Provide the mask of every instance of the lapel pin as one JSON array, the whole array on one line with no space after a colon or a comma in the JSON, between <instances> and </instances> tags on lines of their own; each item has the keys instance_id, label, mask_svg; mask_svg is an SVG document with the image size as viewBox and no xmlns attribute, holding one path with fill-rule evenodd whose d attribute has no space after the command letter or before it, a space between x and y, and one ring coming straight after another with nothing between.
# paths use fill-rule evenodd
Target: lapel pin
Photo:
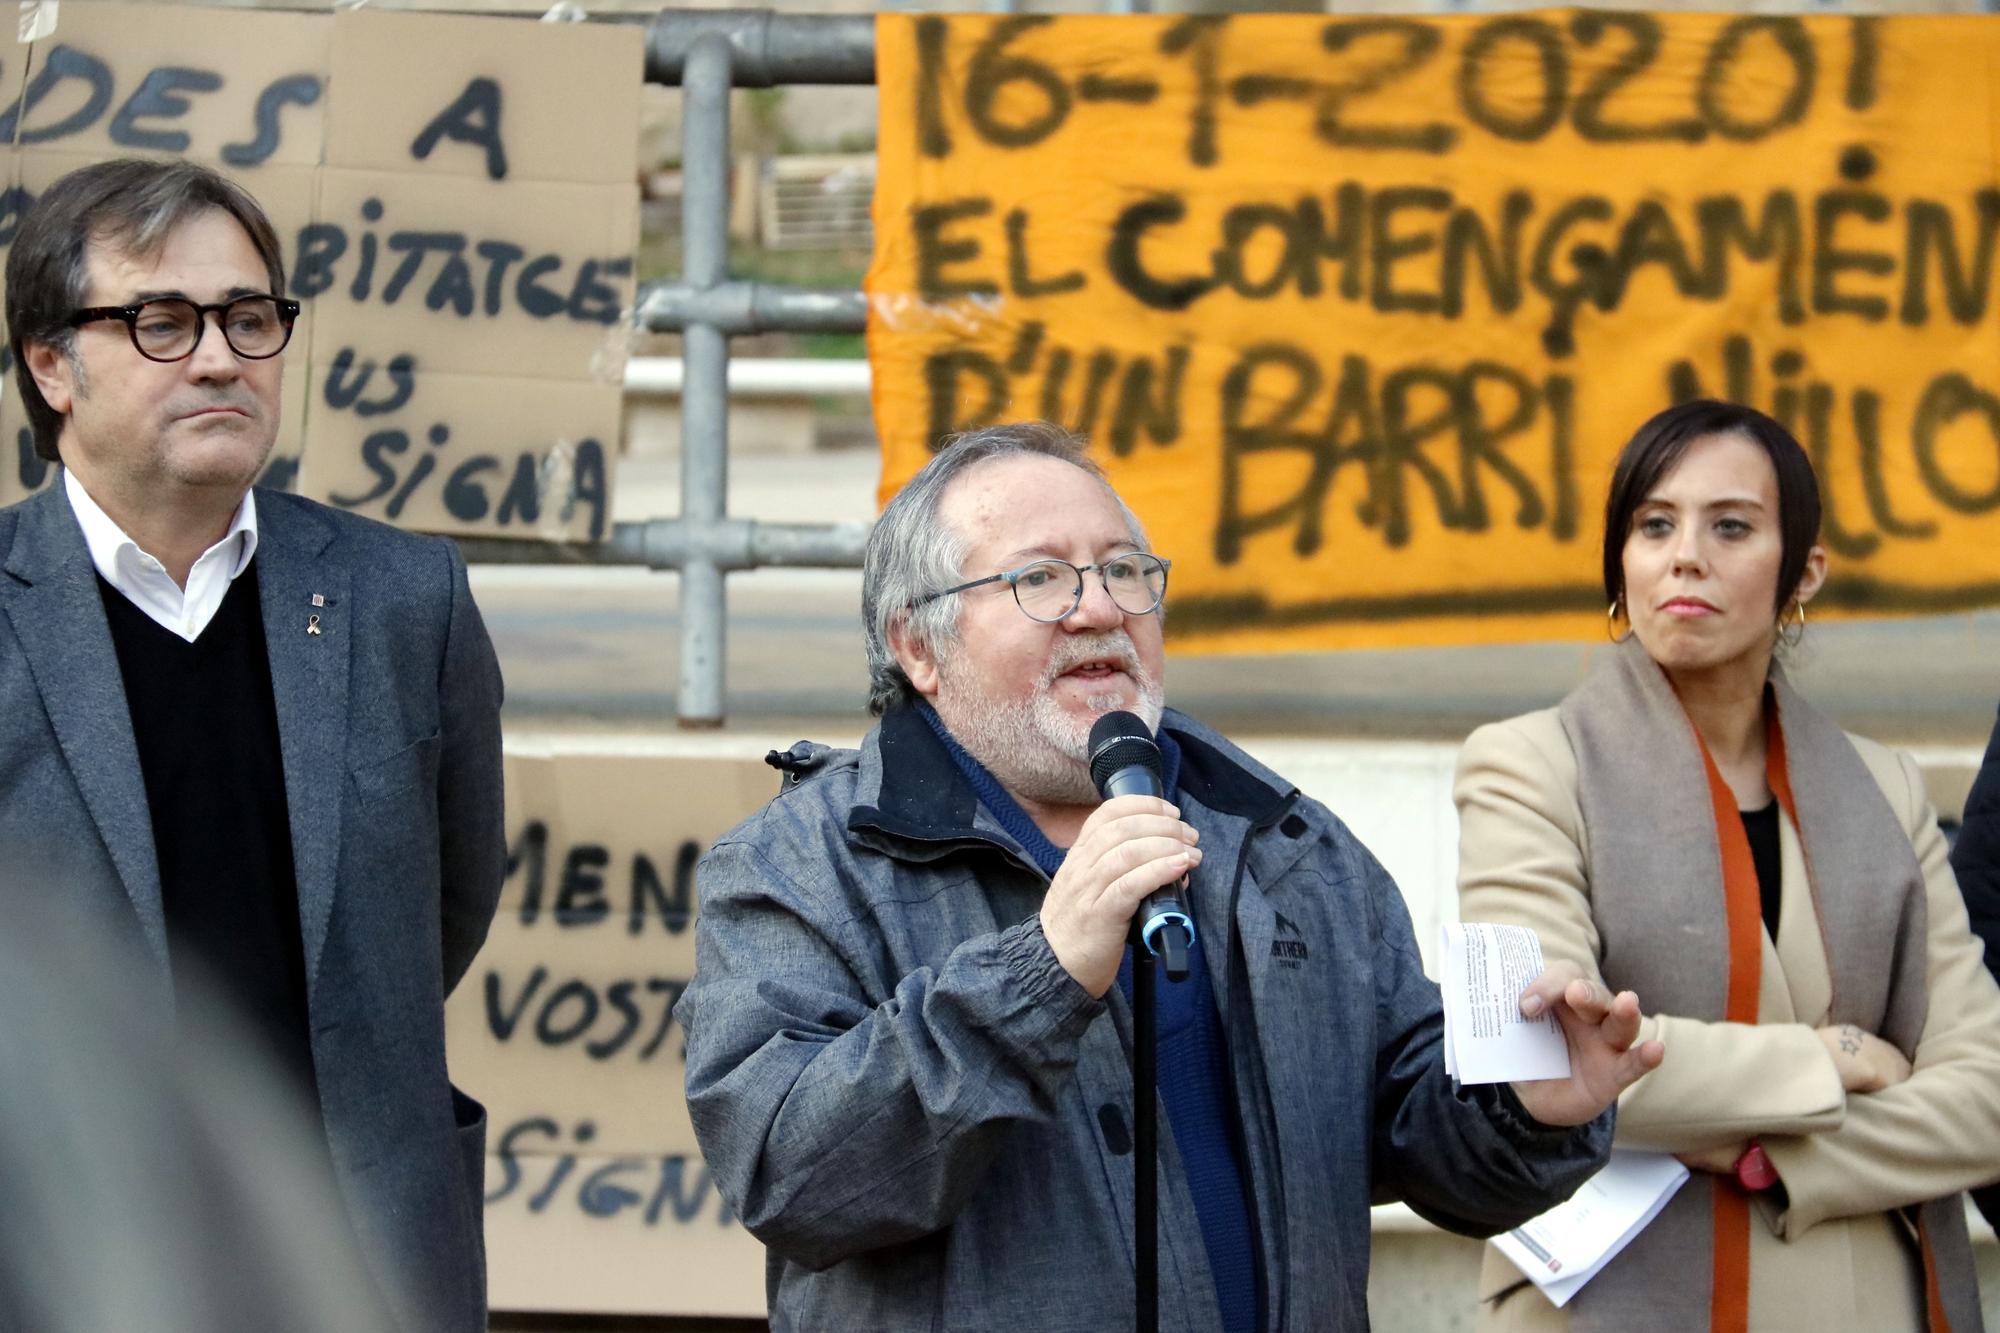
<instances>
[{"instance_id":1,"label":"lapel pin","mask_svg":"<svg viewBox=\"0 0 2000 1333\"><path fill-rule=\"evenodd\" d=\"M318 636L322 634L320 626L320 617L315 614L309 616L305 632L309 635Z\"/></svg>"},{"instance_id":2,"label":"lapel pin","mask_svg":"<svg viewBox=\"0 0 2000 1333\"><path fill-rule=\"evenodd\" d=\"M324 596L318 592L311 595L311 605L316 608L324 607L326 603Z\"/></svg>"}]
</instances>

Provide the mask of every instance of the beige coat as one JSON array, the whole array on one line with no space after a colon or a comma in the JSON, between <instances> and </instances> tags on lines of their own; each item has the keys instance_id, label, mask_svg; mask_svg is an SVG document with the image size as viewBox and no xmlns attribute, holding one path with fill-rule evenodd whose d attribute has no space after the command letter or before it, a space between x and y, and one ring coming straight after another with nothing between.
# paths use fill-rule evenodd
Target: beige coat
<instances>
[{"instance_id":1,"label":"beige coat","mask_svg":"<svg viewBox=\"0 0 2000 1333\"><path fill-rule=\"evenodd\" d=\"M1667 1061L1620 1097L1616 1143L1624 1147L1679 1153L1736 1144L1753 1137L1763 1143L1784 1183L1789 1206L1753 1209L1750 1308L1753 1329L1914 1330L1922 1326L1921 1268L1903 1222L1892 1210L2000 1178L2000 990L1987 972L1947 861L1947 849L1913 761L1872 741L1851 738L1910 838L1927 886L1930 1011L1907 1082L1879 1093L1847 1095L1815 1029L1827 1022L1832 986L1798 835L1780 815L1783 893L1779 937L1763 936L1758 1023L1755 1027L1648 1013L1641 1036L1664 1042ZM1549 709L1481 728L1463 746L1454 792L1460 819L1459 909L1463 919L1527 925L1538 931L1547 960L1574 959L1595 977L1599 948L1586 873L1588 837L1578 800L1578 765L1556 710ZM1489 1298L1522 1280L1519 1270L1489 1246L1480 1287L1483 1329L1563 1329L1567 1318L1531 1288L1521 1288L1495 1306Z\"/></svg>"}]
</instances>

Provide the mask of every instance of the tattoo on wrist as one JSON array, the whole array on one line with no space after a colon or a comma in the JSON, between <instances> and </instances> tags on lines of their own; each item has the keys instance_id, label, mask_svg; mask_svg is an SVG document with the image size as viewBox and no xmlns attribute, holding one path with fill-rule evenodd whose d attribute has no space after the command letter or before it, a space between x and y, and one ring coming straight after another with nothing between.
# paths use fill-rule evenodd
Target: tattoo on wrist
<instances>
[{"instance_id":1,"label":"tattoo on wrist","mask_svg":"<svg viewBox=\"0 0 2000 1333\"><path fill-rule=\"evenodd\" d=\"M1843 1024L1839 1031L1839 1045L1843 1052L1855 1056L1861 1052L1863 1044L1863 1034L1857 1026L1852 1024Z\"/></svg>"}]
</instances>

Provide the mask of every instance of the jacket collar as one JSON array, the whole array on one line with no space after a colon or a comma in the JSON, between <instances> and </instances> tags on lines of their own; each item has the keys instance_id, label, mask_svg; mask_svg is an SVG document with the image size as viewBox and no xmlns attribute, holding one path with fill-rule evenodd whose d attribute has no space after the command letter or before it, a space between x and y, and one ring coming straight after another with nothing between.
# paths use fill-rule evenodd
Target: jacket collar
<instances>
[{"instance_id":1,"label":"jacket collar","mask_svg":"<svg viewBox=\"0 0 2000 1333\"><path fill-rule=\"evenodd\" d=\"M262 543L259 550L260 593L279 732L309 992L316 987L335 896L340 858L353 629L356 623L349 567L334 544L336 530L317 507L294 496L267 491L258 497Z\"/></svg>"},{"instance_id":2,"label":"jacket collar","mask_svg":"<svg viewBox=\"0 0 2000 1333\"><path fill-rule=\"evenodd\" d=\"M979 803L976 793L938 737L914 707L902 706L889 710L862 748L857 802L847 818L850 834L872 832L921 843L994 842L1026 858ZM1161 722L1182 750L1179 791L1210 810L1261 825L1289 805L1293 788L1211 730L1187 716L1169 708Z\"/></svg>"},{"instance_id":3,"label":"jacket collar","mask_svg":"<svg viewBox=\"0 0 2000 1333\"><path fill-rule=\"evenodd\" d=\"M84 534L61 486L54 484L18 506L13 541L0 563L21 586L3 604L67 765L133 907L146 943L163 968L168 963L165 921L148 805L120 672Z\"/></svg>"},{"instance_id":4,"label":"jacket collar","mask_svg":"<svg viewBox=\"0 0 2000 1333\"><path fill-rule=\"evenodd\" d=\"M1260 828L1290 806L1296 790L1293 785L1254 760L1216 732L1183 713L1167 709L1161 726L1170 732L1183 753L1179 787L1182 794L1212 810L1244 819Z\"/></svg>"},{"instance_id":5,"label":"jacket collar","mask_svg":"<svg viewBox=\"0 0 2000 1333\"><path fill-rule=\"evenodd\" d=\"M1001 833L996 840L997 826L978 827L979 805L975 792L939 738L914 706L898 706L885 713L874 732L863 742L858 799L847 820L850 833L877 832L921 843L956 842L972 838L1014 848L1013 840Z\"/></svg>"},{"instance_id":6,"label":"jacket collar","mask_svg":"<svg viewBox=\"0 0 2000 1333\"><path fill-rule=\"evenodd\" d=\"M86 572L92 568L82 529L71 508L61 485L50 485L20 504L12 543L4 558L4 569L22 582L34 586L55 579L80 559Z\"/></svg>"}]
</instances>

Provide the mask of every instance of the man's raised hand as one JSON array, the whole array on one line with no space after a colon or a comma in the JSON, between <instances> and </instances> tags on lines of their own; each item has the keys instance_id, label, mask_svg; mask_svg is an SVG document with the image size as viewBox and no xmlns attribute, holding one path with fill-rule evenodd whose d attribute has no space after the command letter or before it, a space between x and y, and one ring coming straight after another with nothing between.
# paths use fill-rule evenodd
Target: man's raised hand
<instances>
[{"instance_id":1,"label":"man's raised hand","mask_svg":"<svg viewBox=\"0 0 2000 1333\"><path fill-rule=\"evenodd\" d=\"M1570 1054L1571 1071L1569 1078L1516 1082L1511 1086L1531 1116L1546 1126L1572 1126L1590 1121L1614 1102L1623 1089L1662 1062L1665 1052L1659 1040L1636 1043L1641 1022L1638 998L1630 990L1613 995L1602 983L1586 978L1576 962L1560 961L1550 966L1525 989L1519 1002L1522 1015L1532 1018L1551 1011L1560 1024Z\"/></svg>"}]
</instances>

